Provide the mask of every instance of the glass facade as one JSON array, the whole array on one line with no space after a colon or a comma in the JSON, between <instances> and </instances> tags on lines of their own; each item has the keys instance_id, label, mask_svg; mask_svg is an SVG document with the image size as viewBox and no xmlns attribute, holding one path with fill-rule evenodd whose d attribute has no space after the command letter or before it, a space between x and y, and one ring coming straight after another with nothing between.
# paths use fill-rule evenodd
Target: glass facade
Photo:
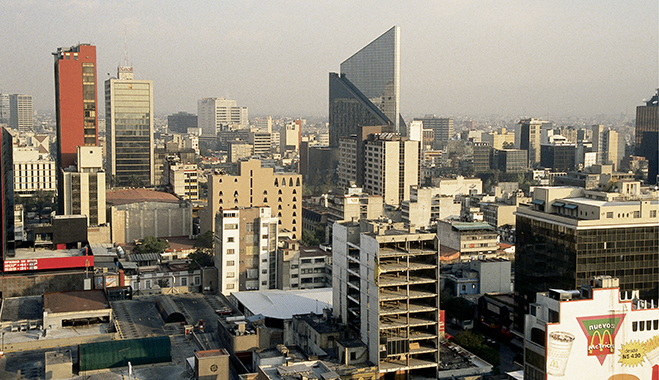
<instances>
[{"instance_id":1,"label":"glass facade","mask_svg":"<svg viewBox=\"0 0 659 380\"><path fill-rule=\"evenodd\" d=\"M151 81L122 80L111 79L106 82L106 107L107 131L109 139L108 161L116 185L146 185L153 184L153 90Z\"/></svg>"},{"instance_id":2,"label":"glass facade","mask_svg":"<svg viewBox=\"0 0 659 380\"><path fill-rule=\"evenodd\" d=\"M390 125L393 132L406 133L404 124L401 120L399 107L400 99L400 46L399 27L395 26L376 39L342 63L340 69L340 74L330 73L330 146L338 147L340 137L356 133L355 128L359 126L384 125Z\"/></svg>"},{"instance_id":3,"label":"glass facade","mask_svg":"<svg viewBox=\"0 0 659 380\"><path fill-rule=\"evenodd\" d=\"M592 276L608 275L619 278L621 292L639 290L640 299L656 299L658 295L659 277L659 225L652 225L632 227L575 229L560 224L537 220L518 215L516 224L517 232L517 250L515 266L516 309L515 322L522 326L524 315L529 312L528 307L529 303L535 302L536 293L550 290L550 288L568 290L580 289L582 285L588 285Z\"/></svg>"}]
</instances>

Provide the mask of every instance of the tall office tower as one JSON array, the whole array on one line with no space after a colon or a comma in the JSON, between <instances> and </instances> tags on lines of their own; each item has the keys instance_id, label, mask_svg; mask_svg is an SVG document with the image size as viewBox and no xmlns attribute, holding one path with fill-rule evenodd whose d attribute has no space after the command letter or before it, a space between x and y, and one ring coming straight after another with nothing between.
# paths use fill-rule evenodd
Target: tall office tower
<instances>
[{"instance_id":1,"label":"tall office tower","mask_svg":"<svg viewBox=\"0 0 659 380\"><path fill-rule=\"evenodd\" d=\"M223 98L203 98L198 101L198 127L202 129L202 134L208 136L215 136L219 130L247 128L249 124L247 107L237 107L237 101Z\"/></svg>"},{"instance_id":2,"label":"tall office tower","mask_svg":"<svg viewBox=\"0 0 659 380\"><path fill-rule=\"evenodd\" d=\"M185 112L179 112L168 116L168 131L171 133L179 133L184 134L188 132L188 128L198 128L198 116L196 115Z\"/></svg>"},{"instance_id":3,"label":"tall office tower","mask_svg":"<svg viewBox=\"0 0 659 380\"><path fill-rule=\"evenodd\" d=\"M540 154L541 152L540 146L541 144L542 127L549 122L541 121L535 118L531 118L527 119L523 119L519 122L520 128L520 142L519 149L526 150L528 153L529 166L532 167L539 163L541 158Z\"/></svg>"},{"instance_id":4,"label":"tall office tower","mask_svg":"<svg viewBox=\"0 0 659 380\"><path fill-rule=\"evenodd\" d=\"M114 185L121 186L147 186L155 183L154 168L154 142L153 129L154 125L153 84L152 80L134 80L133 68L128 66L119 66L116 77L105 80L106 132L108 137L107 146L107 169L114 178Z\"/></svg>"},{"instance_id":5,"label":"tall office tower","mask_svg":"<svg viewBox=\"0 0 659 380\"><path fill-rule=\"evenodd\" d=\"M0 229L0 246L3 262L8 257L14 257L14 203L13 180L13 139L10 133L4 127L0 127Z\"/></svg>"},{"instance_id":6,"label":"tall office tower","mask_svg":"<svg viewBox=\"0 0 659 380\"><path fill-rule=\"evenodd\" d=\"M89 147L79 146L77 149L77 167L62 169L61 183L62 192L60 196L61 207L63 215L87 215L87 226L96 226L106 224L106 177L103 168L102 147Z\"/></svg>"},{"instance_id":7,"label":"tall office tower","mask_svg":"<svg viewBox=\"0 0 659 380\"><path fill-rule=\"evenodd\" d=\"M545 168L550 168L554 171L572 171L575 167L577 146L576 144L564 143L556 143L552 144L541 144L541 160L540 165Z\"/></svg>"},{"instance_id":8,"label":"tall office tower","mask_svg":"<svg viewBox=\"0 0 659 380\"><path fill-rule=\"evenodd\" d=\"M373 195L381 195L385 204L397 206L404 200L409 200L410 186L419 184L420 162L420 142L407 140L397 134L383 133L370 135L364 146L365 157L364 164L364 190Z\"/></svg>"},{"instance_id":9,"label":"tall office tower","mask_svg":"<svg viewBox=\"0 0 659 380\"><path fill-rule=\"evenodd\" d=\"M21 132L26 132L32 130L33 126L33 106L32 95L12 94L10 97L10 113L9 124L10 128L17 130Z\"/></svg>"},{"instance_id":10,"label":"tall office tower","mask_svg":"<svg viewBox=\"0 0 659 380\"><path fill-rule=\"evenodd\" d=\"M380 125L389 127L388 132L395 132L403 134L406 132L405 124L400 115L399 103L400 99L400 28L395 26L383 34L342 63L340 67L340 74L330 72L329 87L329 124L330 146L335 148L339 146L340 137L355 134L358 126L367 126Z\"/></svg>"},{"instance_id":11,"label":"tall office tower","mask_svg":"<svg viewBox=\"0 0 659 380\"><path fill-rule=\"evenodd\" d=\"M435 140L433 146L434 150L440 148L444 145L453 137L454 131L454 118L439 118L434 115L427 115L422 118L415 118L414 120L422 121L424 128L434 130Z\"/></svg>"},{"instance_id":12,"label":"tall office tower","mask_svg":"<svg viewBox=\"0 0 659 380\"><path fill-rule=\"evenodd\" d=\"M9 124L10 112L10 95L8 94L4 94L0 93L0 126L5 125L3 126L8 126Z\"/></svg>"},{"instance_id":13,"label":"tall office tower","mask_svg":"<svg viewBox=\"0 0 659 380\"><path fill-rule=\"evenodd\" d=\"M278 222L277 218L272 216L270 207L257 207L243 208L238 207L219 210L215 218L215 253L214 257L215 265L218 269L219 288L222 294L227 296L234 292L252 290L277 289L277 275L276 271L277 257Z\"/></svg>"},{"instance_id":14,"label":"tall office tower","mask_svg":"<svg viewBox=\"0 0 659 380\"><path fill-rule=\"evenodd\" d=\"M75 165L78 146L98 146L98 135L97 128L98 122L97 109L96 72L96 47L89 44L81 44L68 48L58 48L54 55L56 106L57 138L58 149L56 160L59 168L67 168Z\"/></svg>"},{"instance_id":15,"label":"tall office tower","mask_svg":"<svg viewBox=\"0 0 659 380\"><path fill-rule=\"evenodd\" d=\"M333 241L332 245L333 259L332 279L333 293L333 315L338 318L368 346L368 361L377 364L382 379L437 378L439 359L439 305L440 297L439 274L439 242L435 233L413 233L391 225L372 222L362 231L358 222L336 222L333 227Z\"/></svg>"},{"instance_id":16,"label":"tall office tower","mask_svg":"<svg viewBox=\"0 0 659 380\"><path fill-rule=\"evenodd\" d=\"M597 164L609 164L613 165L614 169L617 169L619 165L618 154L618 133L608 128L601 125L593 125L592 128L593 133L592 144L593 151L597 153Z\"/></svg>"},{"instance_id":17,"label":"tall office tower","mask_svg":"<svg viewBox=\"0 0 659 380\"><path fill-rule=\"evenodd\" d=\"M642 106L637 106L636 111L635 144L635 152L636 156L644 156L648 161L648 182L652 184L657 184L659 160L659 88L656 94Z\"/></svg>"},{"instance_id":18,"label":"tall office tower","mask_svg":"<svg viewBox=\"0 0 659 380\"><path fill-rule=\"evenodd\" d=\"M475 173L485 173L490 171L492 166L491 159L492 161L492 154L493 148L489 142L473 142L473 167Z\"/></svg>"},{"instance_id":19,"label":"tall office tower","mask_svg":"<svg viewBox=\"0 0 659 380\"><path fill-rule=\"evenodd\" d=\"M620 278L620 288L624 291L640 290L640 299L657 299L659 282L659 246L657 238L659 231L658 207L659 201L656 191L641 189L639 181L620 181L608 192L572 187L535 187L532 203L519 206L516 213L517 247L515 262L515 322L518 330L522 332L524 315L529 313L528 305L534 301L536 293L553 289L580 289L582 285L588 285L592 276L608 275Z\"/></svg>"},{"instance_id":20,"label":"tall office tower","mask_svg":"<svg viewBox=\"0 0 659 380\"><path fill-rule=\"evenodd\" d=\"M280 229L285 229L291 233L292 239L296 240L302 238L302 176L296 173L274 172L273 168L262 168L260 160L252 159L240 162L237 175L217 174L211 175L208 181L208 207L200 212L201 230L205 232L209 230L215 231L215 215L222 209L241 207L267 206L271 209L273 216L278 218Z\"/></svg>"}]
</instances>

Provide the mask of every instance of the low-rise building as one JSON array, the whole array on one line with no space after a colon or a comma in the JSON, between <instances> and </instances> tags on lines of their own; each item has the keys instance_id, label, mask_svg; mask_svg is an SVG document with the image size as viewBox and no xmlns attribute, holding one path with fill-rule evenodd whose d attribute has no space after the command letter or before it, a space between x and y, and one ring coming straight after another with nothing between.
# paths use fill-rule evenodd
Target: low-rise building
<instances>
[{"instance_id":1,"label":"low-rise building","mask_svg":"<svg viewBox=\"0 0 659 380\"><path fill-rule=\"evenodd\" d=\"M479 222L450 222L440 221L437 225L437 235L443 245L456 250L460 251L461 259L466 260L496 257L497 251L498 235L494 227L487 223Z\"/></svg>"}]
</instances>

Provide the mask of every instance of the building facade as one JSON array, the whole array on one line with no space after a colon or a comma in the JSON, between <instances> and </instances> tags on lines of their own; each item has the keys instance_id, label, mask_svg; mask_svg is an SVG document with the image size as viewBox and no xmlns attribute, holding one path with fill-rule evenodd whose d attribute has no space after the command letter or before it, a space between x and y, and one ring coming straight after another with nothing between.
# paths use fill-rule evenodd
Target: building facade
<instances>
[{"instance_id":1,"label":"building facade","mask_svg":"<svg viewBox=\"0 0 659 380\"><path fill-rule=\"evenodd\" d=\"M167 117L168 121L168 131L171 133L179 133L184 134L188 132L188 128L198 128L198 119L197 115L192 114L185 112L178 112Z\"/></svg>"},{"instance_id":2,"label":"building facade","mask_svg":"<svg viewBox=\"0 0 659 380\"><path fill-rule=\"evenodd\" d=\"M197 165L194 163L168 162L168 176L169 184L174 194L183 199L188 200L199 200L198 174Z\"/></svg>"},{"instance_id":3,"label":"building facade","mask_svg":"<svg viewBox=\"0 0 659 380\"><path fill-rule=\"evenodd\" d=\"M70 166L75 166L78 146L98 146L97 88L96 84L96 47L89 44L81 44L68 48L58 48L57 52L53 53L55 60L55 90L57 133L57 162L59 168L66 168Z\"/></svg>"},{"instance_id":4,"label":"building facade","mask_svg":"<svg viewBox=\"0 0 659 380\"><path fill-rule=\"evenodd\" d=\"M0 127L0 229L0 246L3 262L10 256L14 256L14 203L13 180L12 170L13 168L13 140L11 135L5 127Z\"/></svg>"},{"instance_id":5,"label":"building facade","mask_svg":"<svg viewBox=\"0 0 659 380\"><path fill-rule=\"evenodd\" d=\"M519 149L528 151L528 166L533 167L535 164L540 162L540 150L542 131L542 127L545 122L535 118L531 118L527 119L524 119L519 122L520 126L520 138Z\"/></svg>"},{"instance_id":6,"label":"building facade","mask_svg":"<svg viewBox=\"0 0 659 380\"><path fill-rule=\"evenodd\" d=\"M443 144L445 144L453 137L454 131L454 118L439 118L434 115L427 115L422 118L415 118L414 120L423 121L423 128L433 130L434 134L433 149L437 149L442 148Z\"/></svg>"},{"instance_id":7,"label":"building facade","mask_svg":"<svg viewBox=\"0 0 659 380\"><path fill-rule=\"evenodd\" d=\"M272 217L270 207L260 207L222 209L216 214L215 231L215 266L218 270L218 276L220 283L218 287L221 293L227 296L234 292L253 290L276 289L277 283L277 218Z\"/></svg>"},{"instance_id":8,"label":"building facade","mask_svg":"<svg viewBox=\"0 0 659 380\"><path fill-rule=\"evenodd\" d=\"M659 171L659 89L654 96L643 105L636 108L635 146L635 155L645 157L648 161L648 182L651 184L657 184L657 178Z\"/></svg>"},{"instance_id":9,"label":"building facade","mask_svg":"<svg viewBox=\"0 0 659 380\"><path fill-rule=\"evenodd\" d=\"M329 115L329 128L330 146L338 148L340 136L349 136L357 132L355 128L359 126L381 125L389 127L389 132L405 133L405 126L401 119L399 106L400 102L400 28L395 26L389 30L342 63L340 69L340 74L330 72Z\"/></svg>"},{"instance_id":10,"label":"building facade","mask_svg":"<svg viewBox=\"0 0 659 380\"><path fill-rule=\"evenodd\" d=\"M293 173L275 173L272 168L261 168L261 160L251 159L239 163L238 175L217 174L211 175L208 181L208 207L200 215L202 232L209 230L215 231L215 216L221 209L240 207L247 208L259 206L266 206L270 208L273 217L278 219L279 228L289 231L294 240L300 239L302 235L302 209L301 205L302 197L302 180L301 175Z\"/></svg>"},{"instance_id":11,"label":"building facade","mask_svg":"<svg viewBox=\"0 0 659 380\"><path fill-rule=\"evenodd\" d=\"M32 147L18 147L14 148L13 157L14 191L16 195L29 196L34 194L38 191L53 192L57 191L56 180L56 175L57 171L55 161L48 156L43 157L38 150Z\"/></svg>"},{"instance_id":12,"label":"building facade","mask_svg":"<svg viewBox=\"0 0 659 380\"><path fill-rule=\"evenodd\" d=\"M32 95L14 94L9 96L10 106L9 127L22 132L26 132L33 129L33 104Z\"/></svg>"},{"instance_id":13,"label":"building facade","mask_svg":"<svg viewBox=\"0 0 659 380\"><path fill-rule=\"evenodd\" d=\"M155 184L154 165L154 139L153 135L154 119L153 96L153 82L149 80L134 80L133 67L119 66L116 78L106 80L105 85L106 116L107 152L107 164L109 173L114 177L115 185L121 186L134 185L140 183L144 186Z\"/></svg>"},{"instance_id":14,"label":"building facade","mask_svg":"<svg viewBox=\"0 0 659 380\"><path fill-rule=\"evenodd\" d=\"M86 215L88 226L97 226L106 224L106 178L102 166L102 147L84 147L80 146L78 149L76 170L66 169L62 169L62 182L63 193L60 197L64 215Z\"/></svg>"},{"instance_id":15,"label":"building facade","mask_svg":"<svg viewBox=\"0 0 659 380\"><path fill-rule=\"evenodd\" d=\"M249 126L248 113L247 107L237 107L237 101L223 98L203 98L198 101L198 127L202 129L202 134L208 136L215 136L222 128L239 129L244 128Z\"/></svg>"},{"instance_id":16,"label":"building facade","mask_svg":"<svg viewBox=\"0 0 659 380\"><path fill-rule=\"evenodd\" d=\"M435 234L410 233L391 225L365 224L362 230L358 223L344 222L334 224L333 255L333 315L337 317L368 346L368 360L377 364L381 377L389 376L437 378L439 359L439 244Z\"/></svg>"},{"instance_id":17,"label":"building facade","mask_svg":"<svg viewBox=\"0 0 659 380\"><path fill-rule=\"evenodd\" d=\"M418 185L420 169L420 141L409 141L397 134L385 133L372 135L365 143L364 150L364 191L374 195L381 195L385 204L396 206L404 200L409 199L410 186Z\"/></svg>"},{"instance_id":18,"label":"building facade","mask_svg":"<svg viewBox=\"0 0 659 380\"><path fill-rule=\"evenodd\" d=\"M536 187L531 203L519 207L516 213L517 218L515 274L516 278L516 324L520 329L525 314L529 313L528 307L537 293L554 288L563 289L578 289L583 285L587 285L593 276L608 275L619 278L621 291L639 290L641 298L656 299L659 285L659 219L657 215L659 207L659 196L656 190L642 189L638 181L621 181L609 192L572 187Z\"/></svg>"}]
</instances>

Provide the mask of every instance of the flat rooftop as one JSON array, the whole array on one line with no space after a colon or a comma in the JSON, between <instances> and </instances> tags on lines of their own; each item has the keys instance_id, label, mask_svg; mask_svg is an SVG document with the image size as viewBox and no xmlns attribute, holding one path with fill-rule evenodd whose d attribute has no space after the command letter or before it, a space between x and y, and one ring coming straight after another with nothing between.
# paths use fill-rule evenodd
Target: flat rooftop
<instances>
[{"instance_id":1,"label":"flat rooftop","mask_svg":"<svg viewBox=\"0 0 659 380\"><path fill-rule=\"evenodd\" d=\"M86 311L106 309L111 308L103 290L90 290L86 291L81 291L60 292L50 293L45 293L43 296L44 300L43 304L44 310L50 313L77 312L80 311Z\"/></svg>"},{"instance_id":2,"label":"flat rooftop","mask_svg":"<svg viewBox=\"0 0 659 380\"><path fill-rule=\"evenodd\" d=\"M168 193L158 191L142 189L124 189L126 190L108 191L106 194L106 203L110 206L147 202L179 203L179 199L175 195Z\"/></svg>"},{"instance_id":3,"label":"flat rooftop","mask_svg":"<svg viewBox=\"0 0 659 380\"><path fill-rule=\"evenodd\" d=\"M2 300L2 313L0 316L0 322L9 322L25 320L34 320L42 318L43 306L43 300L42 296L31 296L27 297L19 297L7 298Z\"/></svg>"},{"instance_id":4,"label":"flat rooftop","mask_svg":"<svg viewBox=\"0 0 659 380\"><path fill-rule=\"evenodd\" d=\"M5 257L5 260L24 260L31 259L54 258L72 257L79 256L84 256L80 249L63 249L57 250L45 249L19 248L15 250L15 257Z\"/></svg>"},{"instance_id":5,"label":"flat rooftop","mask_svg":"<svg viewBox=\"0 0 659 380\"><path fill-rule=\"evenodd\" d=\"M294 315L311 313L309 312L321 313L324 308L332 308L332 287L328 288L323 288L300 290L274 290L252 291L235 292L230 295L241 303L253 314L262 314L266 317L278 319L291 319Z\"/></svg>"}]
</instances>

